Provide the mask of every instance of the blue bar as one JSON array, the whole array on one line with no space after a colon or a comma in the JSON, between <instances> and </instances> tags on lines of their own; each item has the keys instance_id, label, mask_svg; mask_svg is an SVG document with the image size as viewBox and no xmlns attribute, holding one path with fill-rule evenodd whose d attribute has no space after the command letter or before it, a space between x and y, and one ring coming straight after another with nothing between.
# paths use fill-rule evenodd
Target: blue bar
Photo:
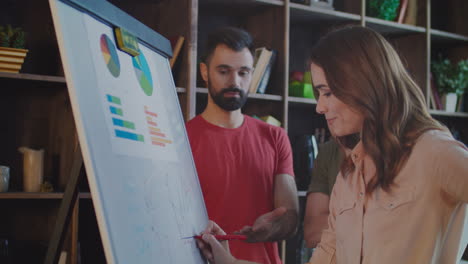
<instances>
[{"instance_id":1,"label":"blue bar","mask_svg":"<svg viewBox=\"0 0 468 264\"><path fill-rule=\"evenodd\" d=\"M113 123L114 125L123 127L124 126L123 121L124 120L113 118L112 117Z\"/></svg>"},{"instance_id":2,"label":"blue bar","mask_svg":"<svg viewBox=\"0 0 468 264\"><path fill-rule=\"evenodd\" d=\"M115 132L117 137L128 139L136 141L144 141L142 135L140 135L133 133L125 131L119 130L116 129Z\"/></svg>"},{"instance_id":3,"label":"blue bar","mask_svg":"<svg viewBox=\"0 0 468 264\"><path fill-rule=\"evenodd\" d=\"M135 129L135 124L132 122L119 119L115 118L112 118L113 122L114 125L117 126L123 127L131 129Z\"/></svg>"},{"instance_id":4,"label":"blue bar","mask_svg":"<svg viewBox=\"0 0 468 264\"><path fill-rule=\"evenodd\" d=\"M117 96L107 95L107 100L112 103L114 103L120 105L121 105L121 101L120 98L116 97Z\"/></svg>"},{"instance_id":5,"label":"blue bar","mask_svg":"<svg viewBox=\"0 0 468 264\"><path fill-rule=\"evenodd\" d=\"M122 116L122 109L114 107L115 106L110 106L110 110L112 114L118 115Z\"/></svg>"}]
</instances>

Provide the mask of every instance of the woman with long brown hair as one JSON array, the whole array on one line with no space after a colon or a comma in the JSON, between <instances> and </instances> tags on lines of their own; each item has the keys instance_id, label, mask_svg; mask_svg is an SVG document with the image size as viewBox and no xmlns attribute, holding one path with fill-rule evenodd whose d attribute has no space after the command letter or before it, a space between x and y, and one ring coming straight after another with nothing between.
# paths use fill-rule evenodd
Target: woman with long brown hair
<instances>
[{"instance_id":1,"label":"woman with long brown hair","mask_svg":"<svg viewBox=\"0 0 468 264\"><path fill-rule=\"evenodd\" d=\"M468 237L462 236L467 218L468 186L468 150L464 144L453 139L448 130L431 117L427 110L422 90L411 78L393 47L379 34L368 28L353 26L334 31L321 38L311 52L311 70L314 87L318 97L316 111L325 116L329 129L343 148L352 149L342 165L330 198L329 228L323 232L322 238L311 259L311 263L379 264L394 263L457 263L467 243ZM203 251L217 263L232 263L235 259L208 233L203 240L211 245L212 251L207 250L206 244L200 243ZM211 223L205 233L222 232L215 224Z\"/></svg>"}]
</instances>

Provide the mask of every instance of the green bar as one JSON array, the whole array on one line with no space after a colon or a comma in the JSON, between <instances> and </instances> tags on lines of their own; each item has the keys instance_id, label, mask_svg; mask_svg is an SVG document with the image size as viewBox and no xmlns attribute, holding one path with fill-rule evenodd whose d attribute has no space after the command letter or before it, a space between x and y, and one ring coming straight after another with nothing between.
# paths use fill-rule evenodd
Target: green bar
<instances>
[{"instance_id":1,"label":"green bar","mask_svg":"<svg viewBox=\"0 0 468 264\"><path fill-rule=\"evenodd\" d=\"M116 110L116 114L122 116L123 116L123 112L122 109L118 108Z\"/></svg>"},{"instance_id":2,"label":"green bar","mask_svg":"<svg viewBox=\"0 0 468 264\"><path fill-rule=\"evenodd\" d=\"M108 101L116 104L121 105L121 101L120 98L110 95L107 95L107 97Z\"/></svg>"},{"instance_id":3,"label":"green bar","mask_svg":"<svg viewBox=\"0 0 468 264\"><path fill-rule=\"evenodd\" d=\"M142 135L137 135L137 140L143 142L144 142L144 136Z\"/></svg>"},{"instance_id":4,"label":"green bar","mask_svg":"<svg viewBox=\"0 0 468 264\"><path fill-rule=\"evenodd\" d=\"M123 126L130 129L135 129L135 126L133 122L125 121L123 121Z\"/></svg>"}]
</instances>

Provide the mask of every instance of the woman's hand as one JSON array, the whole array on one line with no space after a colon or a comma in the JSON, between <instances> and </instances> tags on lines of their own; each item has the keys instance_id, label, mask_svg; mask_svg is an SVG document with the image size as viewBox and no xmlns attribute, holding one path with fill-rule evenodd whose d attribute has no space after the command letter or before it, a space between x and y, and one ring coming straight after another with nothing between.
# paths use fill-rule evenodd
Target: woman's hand
<instances>
[{"instance_id":1,"label":"woman's hand","mask_svg":"<svg viewBox=\"0 0 468 264\"><path fill-rule=\"evenodd\" d=\"M203 239L197 239L197 244L199 248L205 257L210 263L217 264L233 264L236 260L230 253L228 241L219 241L212 235L226 235L226 233L214 222L210 220L206 229L201 233Z\"/></svg>"}]
</instances>

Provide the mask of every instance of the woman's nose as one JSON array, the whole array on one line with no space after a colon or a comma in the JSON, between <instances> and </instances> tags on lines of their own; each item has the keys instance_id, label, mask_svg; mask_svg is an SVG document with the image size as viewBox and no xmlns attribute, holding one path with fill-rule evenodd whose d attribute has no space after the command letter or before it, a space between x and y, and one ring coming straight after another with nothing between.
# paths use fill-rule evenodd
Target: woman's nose
<instances>
[{"instance_id":1,"label":"woman's nose","mask_svg":"<svg viewBox=\"0 0 468 264\"><path fill-rule=\"evenodd\" d=\"M316 111L319 114L325 114L326 110L327 110L325 105L324 101L320 95L317 100Z\"/></svg>"}]
</instances>

